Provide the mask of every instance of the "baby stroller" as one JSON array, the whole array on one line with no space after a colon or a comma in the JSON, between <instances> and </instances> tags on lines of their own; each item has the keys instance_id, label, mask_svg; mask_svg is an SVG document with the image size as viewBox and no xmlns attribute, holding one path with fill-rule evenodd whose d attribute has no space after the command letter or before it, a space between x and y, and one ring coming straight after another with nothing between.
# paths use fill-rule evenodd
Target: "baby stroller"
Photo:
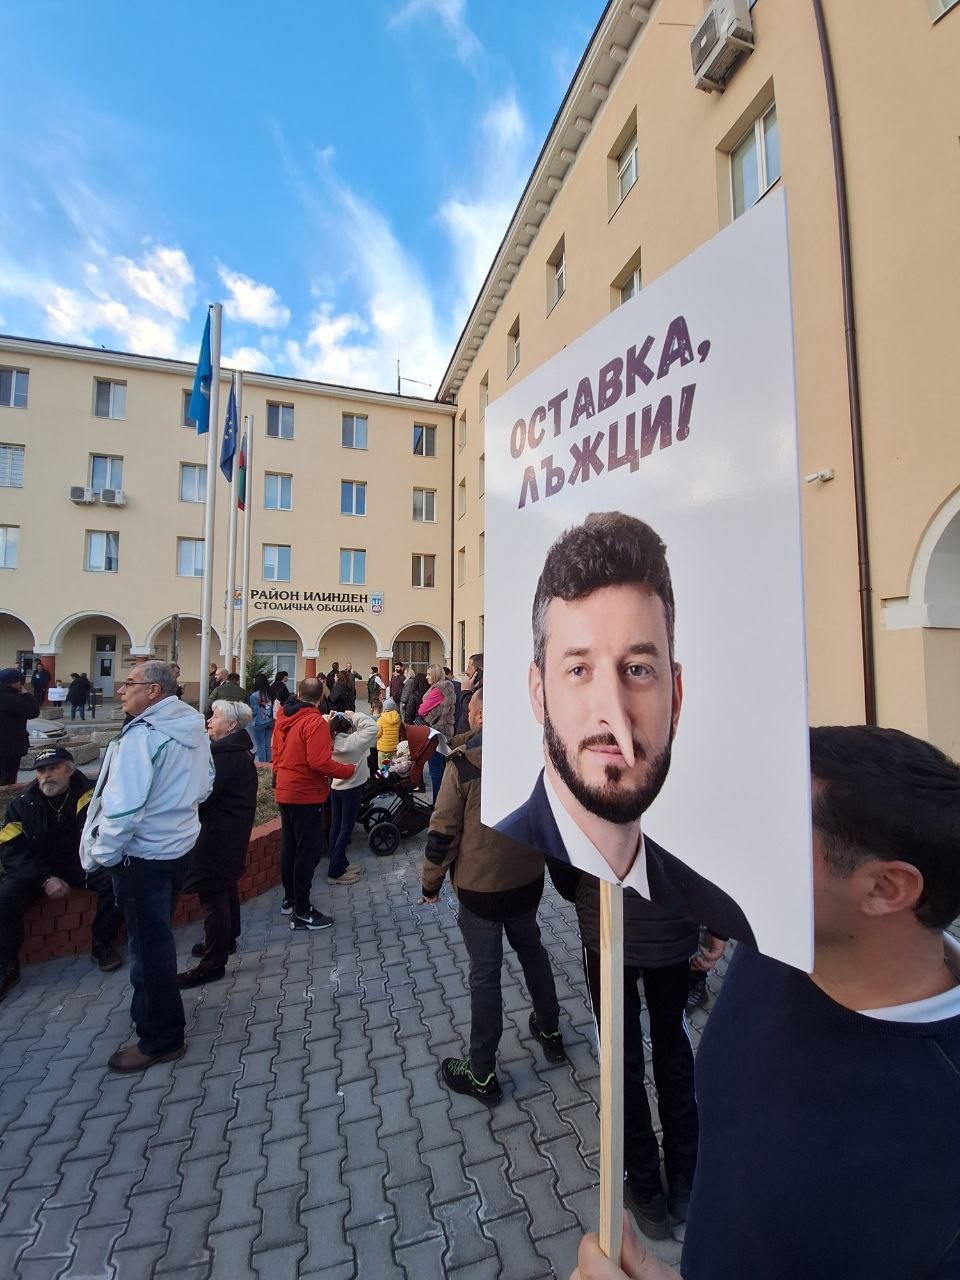
<instances>
[{"instance_id":1,"label":"baby stroller","mask_svg":"<svg viewBox=\"0 0 960 1280\"><path fill-rule=\"evenodd\" d=\"M416 792L422 783L424 769L429 758L435 751L438 739L430 736L429 726L403 725L401 733L410 746L411 770L406 777L374 775L363 787L357 818L367 832L371 851L378 856L386 856L395 852L402 837L420 834L429 824L433 810L431 805Z\"/></svg>"}]
</instances>

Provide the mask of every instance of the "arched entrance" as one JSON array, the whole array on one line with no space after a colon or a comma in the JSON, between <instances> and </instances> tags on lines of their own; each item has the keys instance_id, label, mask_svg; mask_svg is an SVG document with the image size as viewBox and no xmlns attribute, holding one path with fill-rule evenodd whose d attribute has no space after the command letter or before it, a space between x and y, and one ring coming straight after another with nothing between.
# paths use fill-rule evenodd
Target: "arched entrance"
<instances>
[{"instance_id":1,"label":"arched entrance","mask_svg":"<svg viewBox=\"0 0 960 1280\"><path fill-rule=\"evenodd\" d=\"M36 639L30 626L16 614L4 611L0 613L0 667L15 666L29 674L32 669L36 644Z\"/></svg>"},{"instance_id":2,"label":"arched entrance","mask_svg":"<svg viewBox=\"0 0 960 1280\"><path fill-rule=\"evenodd\" d=\"M354 669L366 679L372 666L379 666L377 654L380 648L379 639L375 633L361 622L334 622L319 635L317 643L317 672L329 672L334 661L338 662L342 670L351 661Z\"/></svg>"},{"instance_id":3,"label":"arched entrance","mask_svg":"<svg viewBox=\"0 0 960 1280\"><path fill-rule=\"evenodd\" d=\"M414 623L406 626L396 633L391 643L393 660L412 667L416 672L424 672L430 664L450 665L449 641L443 634L429 624L423 623Z\"/></svg>"},{"instance_id":4,"label":"arched entrance","mask_svg":"<svg viewBox=\"0 0 960 1280\"><path fill-rule=\"evenodd\" d=\"M189 702L198 700L201 679L206 690L206 681L199 673L201 635L199 614L181 614L158 621L147 634L144 644L151 657L164 661L176 661L181 668L181 681L184 687L184 696ZM211 626L210 660L219 663L223 647L223 637L216 627Z\"/></svg>"},{"instance_id":5,"label":"arched entrance","mask_svg":"<svg viewBox=\"0 0 960 1280\"><path fill-rule=\"evenodd\" d=\"M288 674L288 686L292 691L304 674L304 639L297 629L279 619L270 618L257 620L248 626L247 671L239 674L246 688L250 679L250 673L254 668L264 670L272 680L278 670L286 670Z\"/></svg>"},{"instance_id":6,"label":"arched entrance","mask_svg":"<svg viewBox=\"0 0 960 1280\"><path fill-rule=\"evenodd\" d=\"M113 698L115 686L135 664L136 658L133 652L135 643L131 632L121 621L109 615L94 613L74 614L60 622L54 630L50 645L57 653L57 672L66 683L71 672L87 673L95 690L101 690L105 699Z\"/></svg>"}]
</instances>

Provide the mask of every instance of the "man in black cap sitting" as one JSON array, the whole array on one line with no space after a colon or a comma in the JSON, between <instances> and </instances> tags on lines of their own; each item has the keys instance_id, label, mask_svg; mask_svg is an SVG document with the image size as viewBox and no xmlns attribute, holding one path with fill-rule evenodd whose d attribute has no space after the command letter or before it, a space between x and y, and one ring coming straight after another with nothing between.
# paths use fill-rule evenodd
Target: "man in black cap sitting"
<instances>
[{"instance_id":1,"label":"man in black cap sitting","mask_svg":"<svg viewBox=\"0 0 960 1280\"><path fill-rule=\"evenodd\" d=\"M92 928L92 959L105 973L118 969L123 962L114 945L120 923L110 873L102 868L86 876L79 861L79 840L94 784L76 768L72 753L62 746L42 748L35 757L36 779L8 803L4 824L0 831L0 861L4 870L0 882L0 1000L19 979L18 952L24 937L23 913L30 904L44 895L54 899L66 897L71 888L85 887L97 893L97 909Z\"/></svg>"}]
</instances>

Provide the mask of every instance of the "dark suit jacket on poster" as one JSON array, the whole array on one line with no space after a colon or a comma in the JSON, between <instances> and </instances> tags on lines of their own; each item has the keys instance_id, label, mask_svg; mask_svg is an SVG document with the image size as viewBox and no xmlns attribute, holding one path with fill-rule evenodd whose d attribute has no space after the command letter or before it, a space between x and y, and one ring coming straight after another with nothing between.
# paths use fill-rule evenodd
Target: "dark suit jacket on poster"
<instances>
[{"instance_id":1,"label":"dark suit jacket on poster","mask_svg":"<svg viewBox=\"0 0 960 1280\"><path fill-rule=\"evenodd\" d=\"M752 929L739 905L719 887L693 871L645 835L648 880L652 902L703 925L717 936L756 945ZM528 801L495 825L497 831L541 851L546 857L569 866L570 860L548 801L542 771Z\"/></svg>"}]
</instances>

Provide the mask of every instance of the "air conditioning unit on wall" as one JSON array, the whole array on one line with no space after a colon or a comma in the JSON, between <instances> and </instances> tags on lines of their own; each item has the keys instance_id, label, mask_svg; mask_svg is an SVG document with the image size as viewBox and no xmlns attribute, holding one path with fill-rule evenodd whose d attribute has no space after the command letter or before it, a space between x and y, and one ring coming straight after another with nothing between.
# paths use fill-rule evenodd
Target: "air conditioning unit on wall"
<instances>
[{"instance_id":1,"label":"air conditioning unit on wall","mask_svg":"<svg viewBox=\"0 0 960 1280\"><path fill-rule=\"evenodd\" d=\"M100 492L100 499L104 504L114 506L125 506L125 496L122 489L117 489L103 488Z\"/></svg>"},{"instance_id":2,"label":"air conditioning unit on wall","mask_svg":"<svg viewBox=\"0 0 960 1280\"><path fill-rule=\"evenodd\" d=\"M96 503L96 495L94 491L91 487L83 486L69 486L69 499L75 503L89 505Z\"/></svg>"},{"instance_id":3,"label":"air conditioning unit on wall","mask_svg":"<svg viewBox=\"0 0 960 1280\"><path fill-rule=\"evenodd\" d=\"M708 92L722 92L737 64L754 49L754 39L749 0L714 0L690 39L695 88Z\"/></svg>"}]
</instances>

